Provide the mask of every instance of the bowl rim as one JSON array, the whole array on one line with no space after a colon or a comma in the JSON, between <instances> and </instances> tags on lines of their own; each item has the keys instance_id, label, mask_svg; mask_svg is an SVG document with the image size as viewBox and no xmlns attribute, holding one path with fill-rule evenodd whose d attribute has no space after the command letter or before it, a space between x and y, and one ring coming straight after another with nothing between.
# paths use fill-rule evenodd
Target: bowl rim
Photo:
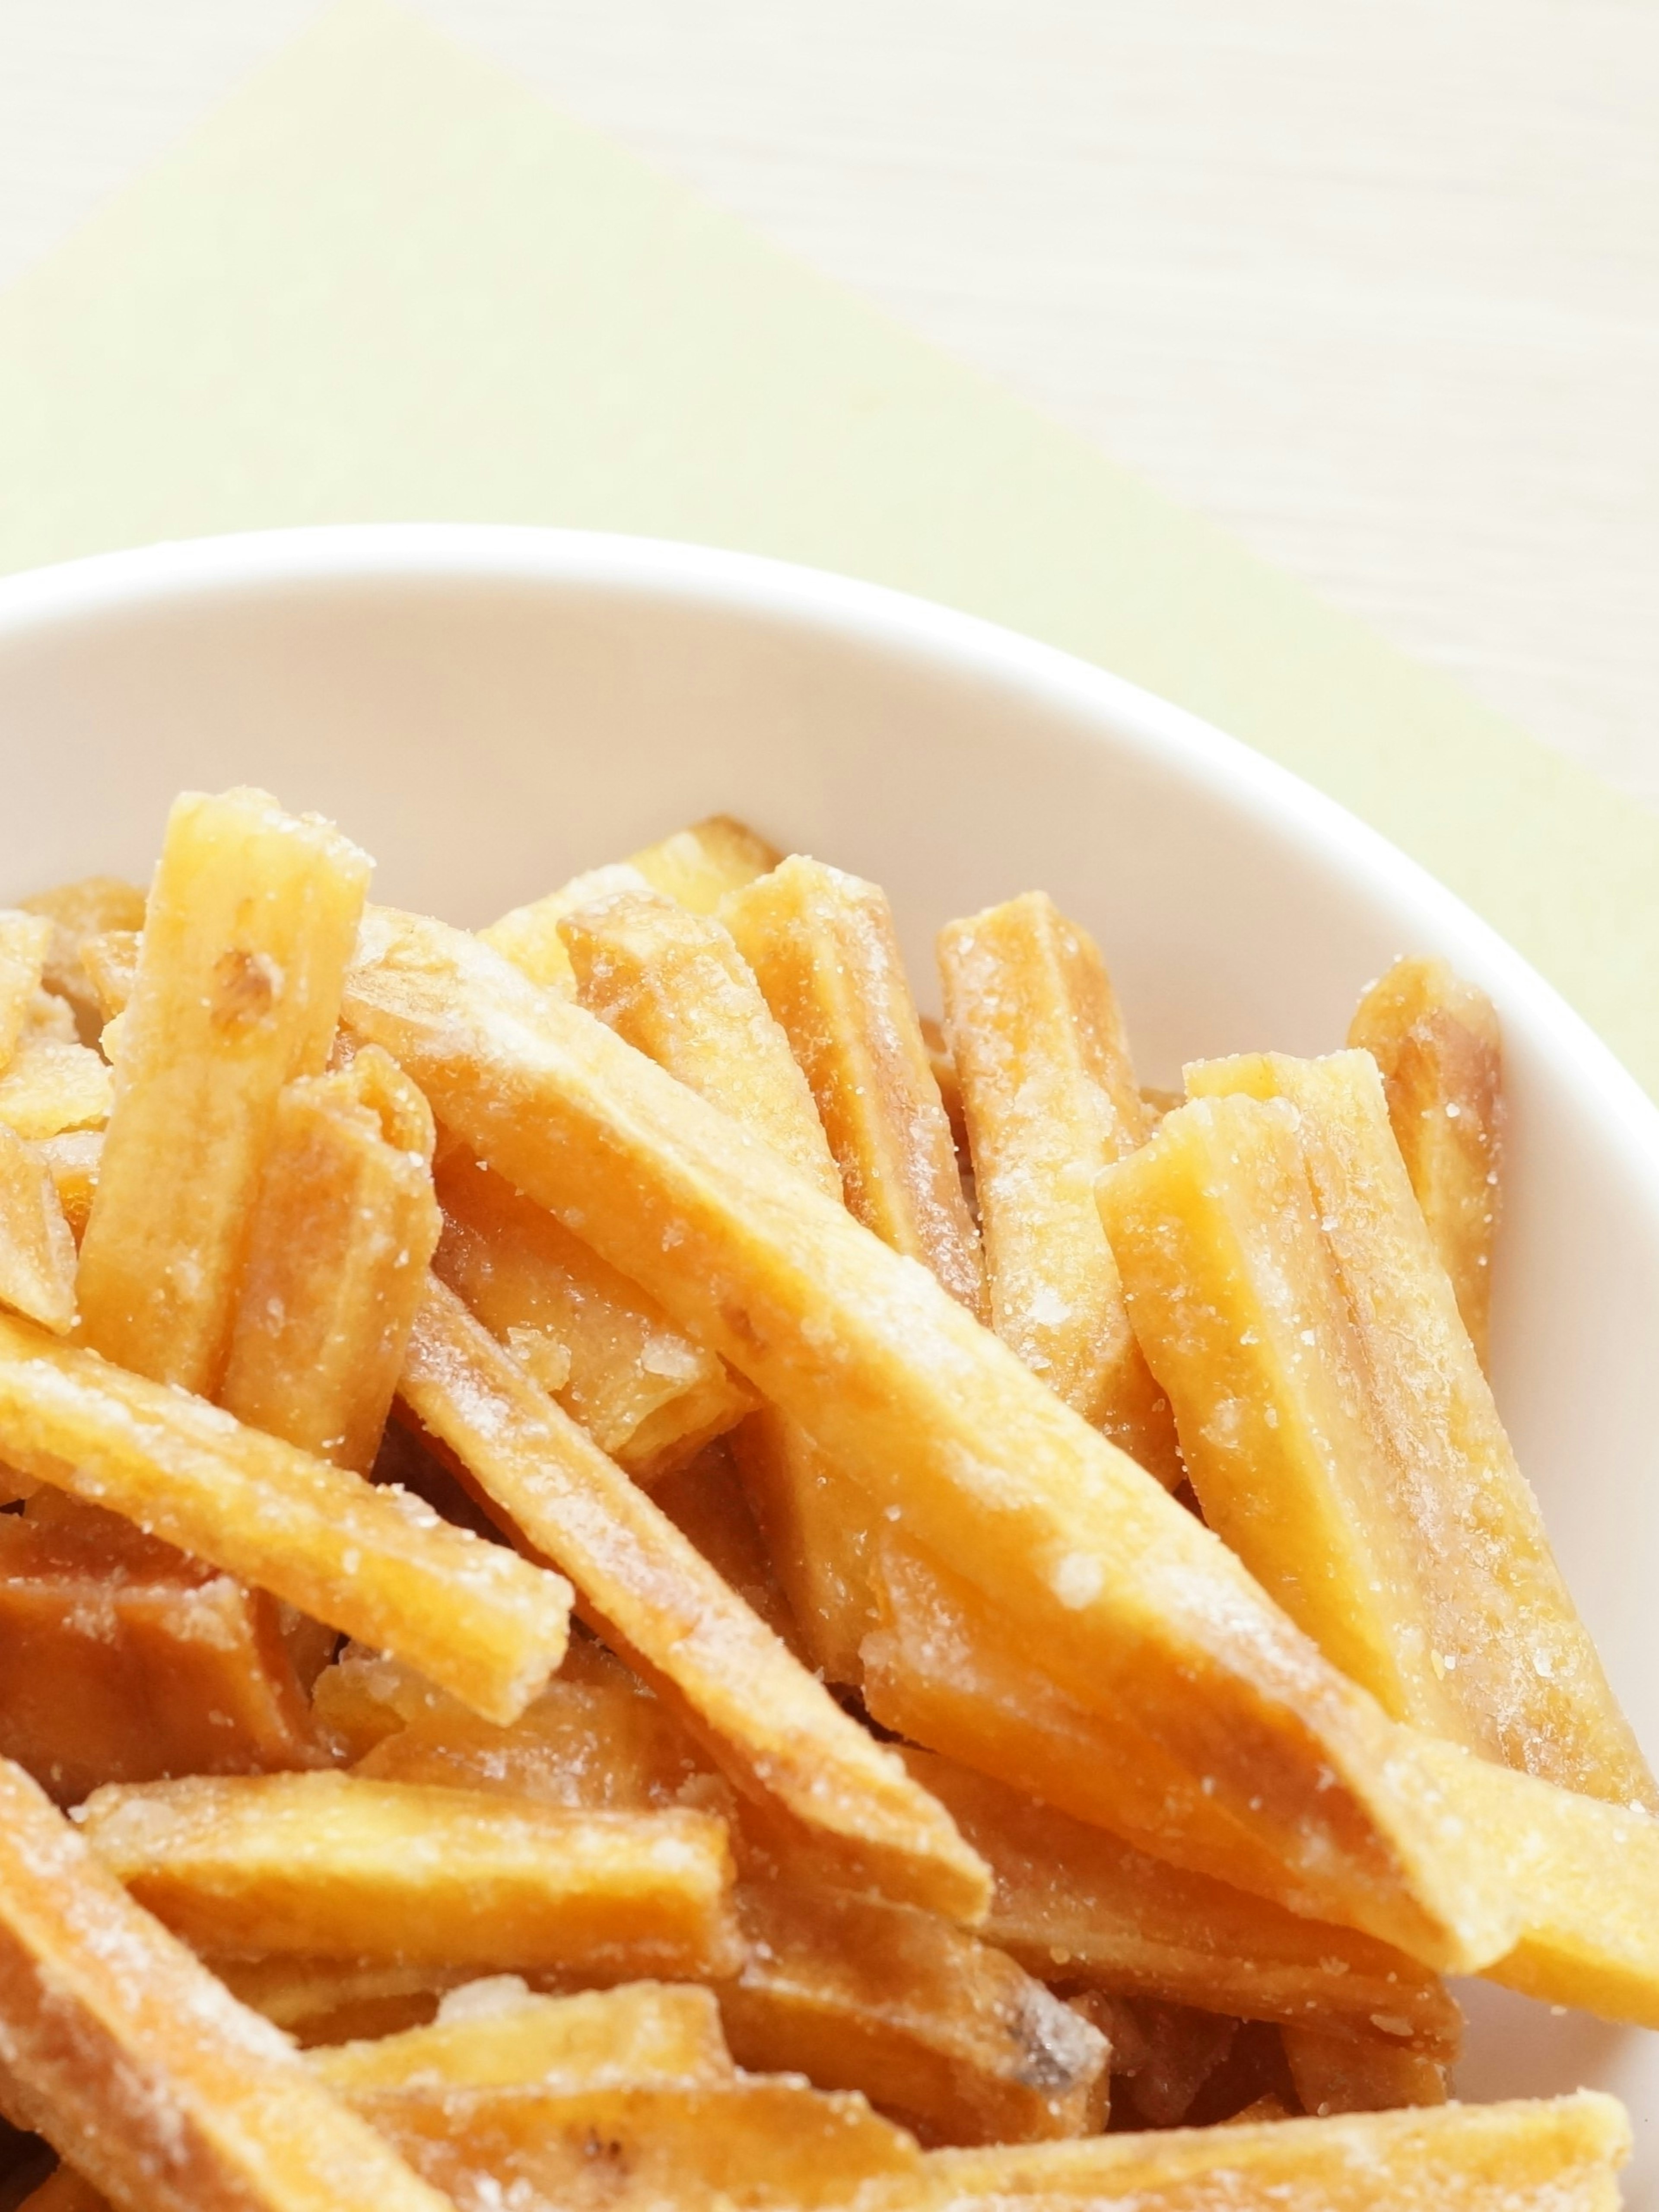
<instances>
[{"instance_id":1,"label":"bowl rim","mask_svg":"<svg viewBox=\"0 0 1659 2212\"><path fill-rule=\"evenodd\" d=\"M534 525L399 522L312 525L172 540L80 557L0 577L0 647L56 626L200 599L325 586L557 584L709 606L842 635L900 657L922 657L957 674L980 672L1079 716L1110 719L1113 744L1183 778L1326 866L1335 861L1362 895L1412 911L1425 938L1497 997L1507 1024L1517 1021L1622 1157L1620 1166L1647 1186L1659 1216L1659 1106L1576 1009L1492 925L1400 848L1305 779L1198 715L1101 666L994 622L890 586L766 556L672 539Z\"/></svg>"}]
</instances>

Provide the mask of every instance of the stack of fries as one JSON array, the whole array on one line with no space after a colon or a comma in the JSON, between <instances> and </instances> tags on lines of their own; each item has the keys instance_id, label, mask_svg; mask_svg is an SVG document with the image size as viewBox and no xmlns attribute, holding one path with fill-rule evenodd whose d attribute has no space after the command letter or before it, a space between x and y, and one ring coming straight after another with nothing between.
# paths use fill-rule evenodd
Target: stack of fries
<instances>
[{"instance_id":1,"label":"stack of fries","mask_svg":"<svg viewBox=\"0 0 1659 2212\"><path fill-rule=\"evenodd\" d=\"M177 801L150 893L89 880L0 917L0 2106L13 2126L9 2196L39 2212L537 2212L537 2207L981 2207L1572 2212L1615 2205L1628 2123L1603 2095L1467 2107L1447 2100L1461 2019L1440 1976L1478 1972L1555 2003L1659 2027L1659 1795L1565 1587L1483 1371L1503 1146L1499 1036L1486 1000L1434 960L1404 960L1363 997L1346 1050L1193 1066L1183 1100L1142 1090L1099 951L1038 892L944 929L940 1026L918 1017L879 889L713 819L471 933L365 903L370 864L334 827L242 790Z\"/></svg>"}]
</instances>

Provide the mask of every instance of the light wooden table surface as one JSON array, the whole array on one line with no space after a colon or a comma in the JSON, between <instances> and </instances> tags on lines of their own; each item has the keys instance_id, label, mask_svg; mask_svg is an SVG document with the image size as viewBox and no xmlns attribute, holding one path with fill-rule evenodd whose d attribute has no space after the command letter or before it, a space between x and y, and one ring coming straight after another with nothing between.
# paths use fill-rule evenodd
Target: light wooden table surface
<instances>
[{"instance_id":1,"label":"light wooden table surface","mask_svg":"<svg viewBox=\"0 0 1659 2212\"><path fill-rule=\"evenodd\" d=\"M421 12L515 70L551 97L1023 394L1553 742L1659 805L1659 4L1649 0L416 0ZM0 283L41 256L316 12L311 0L0 0Z\"/></svg>"}]
</instances>

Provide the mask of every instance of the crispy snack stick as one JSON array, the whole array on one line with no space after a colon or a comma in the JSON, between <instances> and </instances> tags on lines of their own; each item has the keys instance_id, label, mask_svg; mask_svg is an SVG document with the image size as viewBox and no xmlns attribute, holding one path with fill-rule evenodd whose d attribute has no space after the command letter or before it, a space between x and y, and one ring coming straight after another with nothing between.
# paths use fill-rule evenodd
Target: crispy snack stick
<instances>
[{"instance_id":1,"label":"crispy snack stick","mask_svg":"<svg viewBox=\"0 0 1659 2212\"><path fill-rule=\"evenodd\" d=\"M1501 1029L1491 1000L1437 958L1403 958L1364 994L1349 1027L1347 1044L1370 1052L1382 1077L1391 1126L1436 1249L1453 1284L1460 1312L1484 1369L1488 1358L1492 1252L1500 1214L1504 1112Z\"/></svg>"},{"instance_id":2,"label":"crispy snack stick","mask_svg":"<svg viewBox=\"0 0 1659 2212\"><path fill-rule=\"evenodd\" d=\"M717 1357L703 1350L672 1322L656 1302L598 1257L586 1243L484 1167L464 1146L451 1146L440 1163L436 1183L446 1218L434 1264L440 1277L458 1292L604 1450L644 1482L684 1463L750 1410L753 1396Z\"/></svg>"},{"instance_id":3,"label":"crispy snack stick","mask_svg":"<svg viewBox=\"0 0 1659 2212\"><path fill-rule=\"evenodd\" d=\"M60 1335L73 1328L75 1317L75 1241L59 1200L52 1170L43 1153L0 1123L0 1303Z\"/></svg>"},{"instance_id":4,"label":"crispy snack stick","mask_svg":"<svg viewBox=\"0 0 1659 2212\"><path fill-rule=\"evenodd\" d=\"M560 927L572 960L579 1001L674 1077L778 1151L831 1199L841 1200L842 1182L805 1078L729 933L718 921L680 909L656 893L615 894L568 917ZM786 1598L814 1664L833 1682L857 1684L859 1644L874 1622L864 1563L868 1505L799 1427L769 1407L746 1420L731 1439L737 1465Z\"/></svg>"},{"instance_id":5,"label":"crispy snack stick","mask_svg":"<svg viewBox=\"0 0 1659 2212\"><path fill-rule=\"evenodd\" d=\"M557 927L564 915L615 890L655 890L692 912L712 915L725 896L776 866L781 855L744 824L729 817L716 816L690 826L620 862L586 872L542 899L514 910L481 933L482 939L535 981L569 994L574 979Z\"/></svg>"},{"instance_id":6,"label":"crispy snack stick","mask_svg":"<svg viewBox=\"0 0 1659 2212\"><path fill-rule=\"evenodd\" d=\"M10 1061L42 984L43 968L52 936L52 924L45 917L12 909L0 909L0 1070Z\"/></svg>"},{"instance_id":7,"label":"crispy snack stick","mask_svg":"<svg viewBox=\"0 0 1659 2212\"><path fill-rule=\"evenodd\" d=\"M932 1554L997 1597L1018 1637L1083 1704L1127 1724L1244 1837L1256 1838L1258 1863L1322 1917L1362 1928L1438 1966L1480 1964L1510 1946L1517 1905L1484 1882L1452 1830L1428 1824L1389 1786L1389 1725L1283 1617L1220 1544L1149 1477L1066 1407L920 1269L884 1249L766 1147L734 1140L732 1125L579 1009L536 990L474 940L429 921L376 911L347 987L350 1024L398 1057L447 1121L530 1196L582 1223L600 1248L795 1419ZM1243 1881L1233 1852L1218 1864L1185 1810L1155 1820L1160 1851Z\"/></svg>"},{"instance_id":8,"label":"crispy snack stick","mask_svg":"<svg viewBox=\"0 0 1659 2212\"><path fill-rule=\"evenodd\" d=\"M483 1721L447 1699L386 1735L361 1758L355 1771L372 1778L501 1792L526 1801L596 1810L643 1810L684 1802L686 1785L708 1770L692 1740L661 1702L629 1686L619 1669L617 1681L568 1681L556 1677L515 1723L504 1728Z\"/></svg>"},{"instance_id":9,"label":"crispy snack stick","mask_svg":"<svg viewBox=\"0 0 1659 2212\"><path fill-rule=\"evenodd\" d=\"M1189 1092L1285 1098L1300 1115L1297 1133L1328 1246L1363 1353L1369 1397L1396 1474L1382 1510L1367 1516L1371 1528L1387 1521L1414 1547L1431 1642L1463 1721L1457 1735L1473 1748L1574 1790L1659 1811L1659 1793L1555 1562L1537 1504L1517 1465L1394 1141L1377 1069L1366 1053L1349 1052L1312 1062L1270 1054L1211 1063L1187 1071Z\"/></svg>"},{"instance_id":10,"label":"crispy snack stick","mask_svg":"<svg viewBox=\"0 0 1659 2212\"><path fill-rule=\"evenodd\" d=\"M1486 1978L1549 2002L1581 2008L1602 2018L1659 2029L1659 1820L1638 1808L1615 1807L1474 1758L1455 1746L1421 1736L1401 1745L1401 1786L1419 1790L1438 1814L1463 1822L1495 1881L1505 1883L1522 1901L1523 1921L1519 1941L1506 1956L1485 1969Z\"/></svg>"},{"instance_id":11,"label":"crispy snack stick","mask_svg":"<svg viewBox=\"0 0 1659 2212\"><path fill-rule=\"evenodd\" d=\"M536 1995L514 1977L465 1984L446 1996L434 2024L382 2039L316 2050L310 2063L324 2080L343 2094L413 2087L505 2087L558 2079L579 2085L599 2081L622 2084L644 2078L711 2083L731 2081L736 2071L722 2032L720 2009L713 1992L703 1987L638 1980L613 1989L555 1997Z\"/></svg>"},{"instance_id":12,"label":"crispy snack stick","mask_svg":"<svg viewBox=\"0 0 1659 2212\"><path fill-rule=\"evenodd\" d=\"M1285 2026L1282 2031L1283 2047L1297 2095L1305 2112L1313 2116L1444 2105L1449 2094L1446 2064L1378 2031L1356 2036L1346 2025L1334 2030L1315 2022Z\"/></svg>"},{"instance_id":13,"label":"crispy snack stick","mask_svg":"<svg viewBox=\"0 0 1659 2212\"><path fill-rule=\"evenodd\" d=\"M720 1576L799 1658L813 1664L738 1477L729 1443L725 1438L708 1447L686 1466L657 1480L651 1490L654 1502Z\"/></svg>"},{"instance_id":14,"label":"crispy snack stick","mask_svg":"<svg viewBox=\"0 0 1659 2212\"><path fill-rule=\"evenodd\" d=\"M435 1132L426 1101L385 1054L365 1048L343 1073L299 1079L280 1094L249 1239L220 1401L240 1419L343 1467L366 1474L374 1464L441 1223L429 1169Z\"/></svg>"},{"instance_id":15,"label":"crispy snack stick","mask_svg":"<svg viewBox=\"0 0 1659 2212\"><path fill-rule=\"evenodd\" d=\"M942 1024L931 1016L921 1016L920 1026L929 1062L951 1131L961 1170L971 1174L968 1133L958 1072Z\"/></svg>"},{"instance_id":16,"label":"crispy snack stick","mask_svg":"<svg viewBox=\"0 0 1659 2212\"><path fill-rule=\"evenodd\" d=\"M212 1396L221 1379L252 1206L281 1086L295 1076L320 1073L334 1033L341 978L367 888L370 862L327 823L285 815L265 793L243 790L213 798L189 794L175 802L149 901L133 1000L125 1016L116 1088L96 1195L81 1252L80 1304L86 1342L127 1368Z\"/></svg>"},{"instance_id":17,"label":"crispy snack stick","mask_svg":"<svg viewBox=\"0 0 1659 2212\"><path fill-rule=\"evenodd\" d=\"M737 1904L749 1954L741 1972L718 1990L726 2033L737 2062L751 2069L804 2073L820 2088L860 2090L888 2114L931 2142L1023 2141L1090 2132L1104 2124L1109 2091L1107 2043L1094 2029L1009 1958L938 1916L828 1889L753 1881L739 1887Z\"/></svg>"},{"instance_id":18,"label":"crispy snack stick","mask_svg":"<svg viewBox=\"0 0 1659 2212\"><path fill-rule=\"evenodd\" d=\"M40 1519L0 1515L0 1753L22 1765L58 1802L71 1804L106 1781L144 1781L186 1771L230 1772L308 1765L317 1757L308 1713L281 1638L274 1602L89 1507L79 1519Z\"/></svg>"},{"instance_id":19,"label":"crispy snack stick","mask_svg":"<svg viewBox=\"0 0 1659 2212\"><path fill-rule=\"evenodd\" d=\"M455 1790L380 1782L328 1772L112 1785L94 1792L79 1814L92 1848L138 1900L198 1951L211 1954L324 1954L478 1969L551 1969L630 1979L653 1973L691 1977L728 1972L740 1953L729 1910L732 1863L722 1823L708 1814L678 1808L646 1814L577 1813Z\"/></svg>"},{"instance_id":20,"label":"crispy snack stick","mask_svg":"<svg viewBox=\"0 0 1659 2212\"><path fill-rule=\"evenodd\" d=\"M1341 1669L1364 1685L1395 1717L1442 1733L1468 1733L1411 1527L1393 1495L1400 1483L1370 1396L1364 1357L1305 1170L1295 1110L1284 1103L1235 1097L1200 1100L1170 1114L1147 1146L1102 1179L1098 1198L1142 1345L1175 1407L1187 1466L1208 1522Z\"/></svg>"},{"instance_id":21,"label":"crispy snack stick","mask_svg":"<svg viewBox=\"0 0 1659 2212\"><path fill-rule=\"evenodd\" d=\"M947 926L938 940L947 1033L961 1088L982 1232L992 1316L998 1334L1066 1402L1174 1490L1183 1478L1170 1408L1135 1340L1093 1192L1098 1172L1134 1150L1149 1131L1117 1003L1097 947L1038 892Z\"/></svg>"},{"instance_id":22,"label":"crispy snack stick","mask_svg":"<svg viewBox=\"0 0 1659 2212\"><path fill-rule=\"evenodd\" d=\"M19 902L27 912L47 918L52 927L42 979L46 988L70 1006L82 1042L94 1043L110 1011L85 964L88 940L112 932L136 936L143 926L147 897L141 889L118 878L94 876L33 896Z\"/></svg>"},{"instance_id":23,"label":"crispy snack stick","mask_svg":"<svg viewBox=\"0 0 1659 2212\"><path fill-rule=\"evenodd\" d=\"M0 1764L0 2094L10 2116L39 2131L122 2212L446 2212L447 2201L414 2177L381 2138L340 2105L276 2033L248 2011L127 1894L20 1770Z\"/></svg>"},{"instance_id":24,"label":"crispy snack stick","mask_svg":"<svg viewBox=\"0 0 1659 2212\"><path fill-rule=\"evenodd\" d=\"M40 1141L62 1133L101 1127L109 1117L113 1089L110 1068L98 1053L64 1036L48 1018L27 1025L0 1079L0 1122L27 1139Z\"/></svg>"},{"instance_id":25,"label":"crispy snack stick","mask_svg":"<svg viewBox=\"0 0 1659 2212\"><path fill-rule=\"evenodd\" d=\"M406 1493L383 1489L237 1423L223 1411L65 1346L27 1323L0 1317L0 1455L29 1475L117 1512L189 1553L374 1645L394 1652L487 1717L507 1721L520 1712L563 1654L568 1630L568 1584L447 1523Z\"/></svg>"},{"instance_id":26,"label":"crispy snack stick","mask_svg":"<svg viewBox=\"0 0 1659 2212\"><path fill-rule=\"evenodd\" d=\"M417 1318L400 1390L405 1401L538 1553L563 1564L603 1632L678 1705L743 1792L776 1805L860 1886L971 1919L984 1909L989 1877L938 1807L907 1777L900 1762L844 1713L645 1495L540 1390L450 1292L434 1282Z\"/></svg>"},{"instance_id":27,"label":"crispy snack stick","mask_svg":"<svg viewBox=\"0 0 1659 2212\"><path fill-rule=\"evenodd\" d=\"M619 2212L732 2212L732 2208L844 2208L872 2185L920 2177L923 2160L913 2138L878 2117L856 2095L823 2094L790 2076L740 2075L724 2084L662 2081L489 2089L433 2087L352 2093L350 2101L428 2180L465 2207L510 2206L513 2212L571 2212L572 2207Z\"/></svg>"},{"instance_id":28,"label":"crispy snack stick","mask_svg":"<svg viewBox=\"0 0 1659 2212\"><path fill-rule=\"evenodd\" d=\"M1083 2201L1133 2212L1211 2212L1211 2208L1271 2207L1277 2212L1618 2212L1617 2172L1631 2154L1630 2127L1623 2108L1610 2097L1583 2090L1571 2097L1320 2119L1291 2119L1262 2126L1097 2137L1079 2142L934 2153L927 2160L928 2190L914 2194L902 2185L869 2198L884 2212L922 2203L1016 2208Z\"/></svg>"},{"instance_id":29,"label":"crispy snack stick","mask_svg":"<svg viewBox=\"0 0 1659 2212\"><path fill-rule=\"evenodd\" d=\"M720 912L806 1075L841 1174L848 1208L893 1249L927 1264L952 1296L981 1319L988 1316L979 1238L963 1195L954 1145L904 973L889 903L878 886L796 855L726 900Z\"/></svg>"},{"instance_id":30,"label":"crispy snack stick","mask_svg":"<svg viewBox=\"0 0 1659 2212\"><path fill-rule=\"evenodd\" d=\"M1380 2018L1395 2032L1386 2039L1444 2063L1456 2055L1462 2024L1457 2008L1437 1979L1398 1952L1354 1932L1305 1919L1241 1891L1149 1857L1102 1831L933 1753L908 1750L907 1764L947 1808L994 1871L996 1893L981 1934L1042 1978L1255 2020L1292 2023L1315 2018L1333 2030L1346 2024L1354 2037L1383 2036Z\"/></svg>"},{"instance_id":31,"label":"crispy snack stick","mask_svg":"<svg viewBox=\"0 0 1659 2212\"><path fill-rule=\"evenodd\" d=\"M142 933L134 930L112 930L87 937L80 945L79 960L102 1016L100 1030L125 1012L136 982Z\"/></svg>"},{"instance_id":32,"label":"crispy snack stick","mask_svg":"<svg viewBox=\"0 0 1659 2212\"><path fill-rule=\"evenodd\" d=\"M477 1979L476 1969L275 1954L258 1960L215 1960L213 1969L239 2001L283 2030L302 2049L385 2037L431 2024L446 1994Z\"/></svg>"},{"instance_id":33,"label":"crispy snack stick","mask_svg":"<svg viewBox=\"0 0 1659 2212\"><path fill-rule=\"evenodd\" d=\"M40 1139L36 1148L52 1176L58 1203L77 1246L85 1227L96 1186L103 1140L100 1130L69 1131Z\"/></svg>"}]
</instances>

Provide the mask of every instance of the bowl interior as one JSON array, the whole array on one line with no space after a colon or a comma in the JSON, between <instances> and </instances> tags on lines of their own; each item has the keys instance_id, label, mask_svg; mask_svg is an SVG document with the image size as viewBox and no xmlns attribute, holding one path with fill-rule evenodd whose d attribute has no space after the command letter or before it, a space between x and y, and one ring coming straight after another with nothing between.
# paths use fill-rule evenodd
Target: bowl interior
<instances>
[{"instance_id":1,"label":"bowl interior","mask_svg":"<svg viewBox=\"0 0 1659 2212\"><path fill-rule=\"evenodd\" d=\"M1659 1442L1648 1411L1644 1353L1659 1337L1659 1118L1611 1057L1511 951L1410 863L1292 779L1159 702L1042 647L891 594L740 557L557 532L437 529L301 532L112 557L0 585L0 728L9 800L0 821L0 898L97 869L143 875L175 791L252 781L336 817L379 858L375 896L473 924L703 812L739 812L775 839L878 878L892 893L921 1000L936 1003L930 940L941 921L1039 885L1099 937L1125 1004L1144 1080L1174 1084L1182 1060L1256 1046L1313 1053L1339 1046L1358 991L1401 951L1441 951L1492 993L1505 1022L1513 1145L1495 1310L1495 1382L1522 1462L1540 1496L1565 1571L1650 1755L1659 1756L1659 1680L1648 1616L1659 1577ZM1659 2122L1659 2046L1650 2039L1478 1990L1464 2092L1480 2097L1597 2082ZM1659 2208L1659 2173L1638 2168L1630 2201Z\"/></svg>"}]
</instances>

